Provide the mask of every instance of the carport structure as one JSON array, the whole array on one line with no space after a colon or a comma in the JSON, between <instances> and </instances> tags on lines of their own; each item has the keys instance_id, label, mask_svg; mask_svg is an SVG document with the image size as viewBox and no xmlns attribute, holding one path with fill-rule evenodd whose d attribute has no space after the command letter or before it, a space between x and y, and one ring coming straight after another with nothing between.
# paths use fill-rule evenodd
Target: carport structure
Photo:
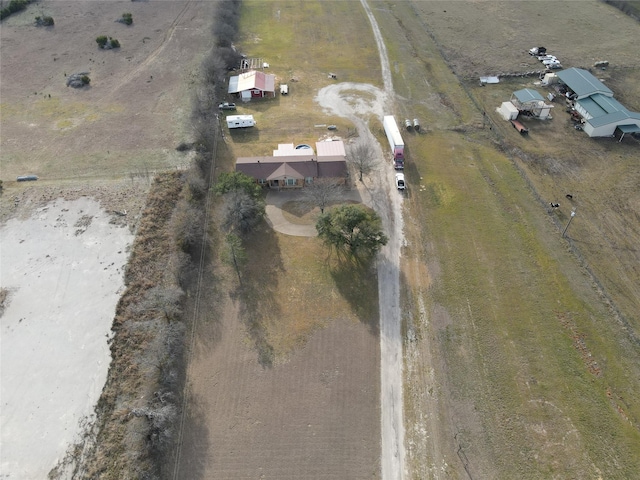
<instances>
[{"instance_id":1,"label":"carport structure","mask_svg":"<svg viewBox=\"0 0 640 480\"><path fill-rule=\"evenodd\" d=\"M535 90L526 88L515 92L514 91L511 97L511 102L518 110L521 114L537 117L543 119L549 117L550 111L553 105L546 104L543 96Z\"/></svg>"}]
</instances>

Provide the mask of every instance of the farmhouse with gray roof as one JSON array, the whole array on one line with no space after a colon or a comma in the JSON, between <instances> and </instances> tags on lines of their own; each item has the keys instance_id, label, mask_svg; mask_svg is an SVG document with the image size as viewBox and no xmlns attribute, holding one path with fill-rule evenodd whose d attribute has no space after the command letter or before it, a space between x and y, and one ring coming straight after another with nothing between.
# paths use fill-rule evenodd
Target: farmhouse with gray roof
<instances>
[{"instance_id":1,"label":"farmhouse with gray roof","mask_svg":"<svg viewBox=\"0 0 640 480\"><path fill-rule=\"evenodd\" d=\"M640 113L629 110L614 98L613 92L587 70L576 68L571 68L557 73L558 78L575 94L575 102L574 107L584 120L583 130L591 137L614 136L618 131L621 139L628 133L640 133Z\"/></svg>"}]
</instances>

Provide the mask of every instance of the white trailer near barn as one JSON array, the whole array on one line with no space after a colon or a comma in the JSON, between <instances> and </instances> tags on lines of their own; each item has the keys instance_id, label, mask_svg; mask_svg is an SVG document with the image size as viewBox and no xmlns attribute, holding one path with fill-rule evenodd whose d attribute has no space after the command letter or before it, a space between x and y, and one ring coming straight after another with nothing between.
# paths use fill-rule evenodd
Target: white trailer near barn
<instances>
[{"instance_id":1,"label":"white trailer near barn","mask_svg":"<svg viewBox=\"0 0 640 480\"><path fill-rule=\"evenodd\" d=\"M231 115L226 117L227 125L229 129L239 128L252 127L256 125L256 123L252 115Z\"/></svg>"},{"instance_id":2,"label":"white trailer near barn","mask_svg":"<svg viewBox=\"0 0 640 480\"><path fill-rule=\"evenodd\" d=\"M496 110L504 120L508 121L510 120L514 120L518 117L519 111L513 104L512 102L503 102Z\"/></svg>"}]
</instances>

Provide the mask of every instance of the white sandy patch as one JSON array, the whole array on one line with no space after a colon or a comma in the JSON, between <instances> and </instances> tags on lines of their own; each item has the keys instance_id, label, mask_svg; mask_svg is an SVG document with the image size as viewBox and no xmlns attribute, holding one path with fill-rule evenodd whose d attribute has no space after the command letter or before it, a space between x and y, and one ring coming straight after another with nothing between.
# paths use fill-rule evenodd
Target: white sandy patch
<instances>
[{"instance_id":1,"label":"white sandy patch","mask_svg":"<svg viewBox=\"0 0 640 480\"><path fill-rule=\"evenodd\" d=\"M81 434L79 421L91 416L105 382L110 360L108 341L116 305L123 288L123 270L133 236L128 229L109 224L109 217L95 200L84 198L70 202L59 199L38 210L26 222L13 219L0 228L0 286L10 291L5 311L0 320L1 479L43 479Z\"/></svg>"}]
</instances>

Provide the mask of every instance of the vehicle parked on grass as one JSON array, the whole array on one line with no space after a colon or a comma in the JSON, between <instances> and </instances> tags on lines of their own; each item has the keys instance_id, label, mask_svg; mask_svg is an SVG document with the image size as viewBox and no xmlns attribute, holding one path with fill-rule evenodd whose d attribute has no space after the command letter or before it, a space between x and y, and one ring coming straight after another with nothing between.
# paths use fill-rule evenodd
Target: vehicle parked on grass
<instances>
[{"instance_id":1,"label":"vehicle parked on grass","mask_svg":"<svg viewBox=\"0 0 640 480\"><path fill-rule=\"evenodd\" d=\"M528 129L520 122L516 120L511 120L511 123L518 132L522 135L524 135L528 133Z\"/></svg>"},{"instance_id":2,"label":"vehicle parked on grass","mask_svg":"<svg viewBox=\"0 0 640 480\"><path fill-rule=\"evenodd\" d=\"M219 104L218 108L221 110L230 110L234 111L236 110L236 106L235 103L224 102L224 103Z\"/></svg>"},{"instance_id":3,"label":"vehicle parked on grass","mask_svg":"<svg viewBox=\"0 0 640 480\"><path fill-rule=\"evenodd\" d=\"M227 125L229 129L240 128L252 127L256 125L256 123L252 115L231 115L226 117Z\"/></svg>"},{"instance_id":4,"label":"vehicle parked on grass","mask_svg":"<svg viewBox=\"0 0 640 480\"><path fill-rule=\"evenodd\" d=\"M545 55L546 53L546 48L544 47L534 47L529 50L529 54L533 56Z\"/></svg>"},{"instance_id":5,"label":"vehicle parked on grass","mask_svg":"<svg viewBox=\"0 0 640 480\"><path fill-rule=\"evenodd\" d=\"M399 190L405 190L406 186L405 185L404 173L396 173L395 176L395 180L396 188Z\"/></svg>"}]
</instances>

